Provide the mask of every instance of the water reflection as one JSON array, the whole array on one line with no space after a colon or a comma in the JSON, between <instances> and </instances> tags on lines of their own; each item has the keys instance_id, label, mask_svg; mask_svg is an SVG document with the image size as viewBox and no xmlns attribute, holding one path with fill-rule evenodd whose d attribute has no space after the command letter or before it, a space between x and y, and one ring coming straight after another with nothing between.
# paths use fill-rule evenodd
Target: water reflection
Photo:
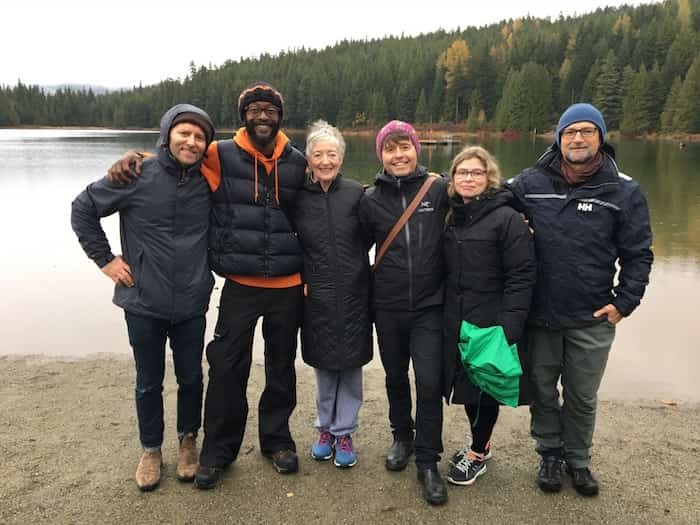
<instances>
[{"instance_id":1,"label":"water reflection","mask_svg":"<svg viewBox=\"0 0 700 525\"><path fill-rule=\"evenodd\" d=\"M84 256L69 225L70 202L88 183L105 174L107 167L127 149L153 150L158 135L152 132L121 132L98 130L0 130L0 190L4 199L0 212L3 246L0 354L84 355L99 352L129 353L121 310L110 304L112 283ZM648 292L639 310L620 326L601 393L619 398L654 398L667 397L700 401L700 391L695 384L700 368L694 324L700 288L700 185L695 183L700 157L700 144L690 144L682 150L672 143L624 141L617 144L619 167L639 181L650 202L656 259ZM511 176L532 163L548 145L546 141L478 141L495 153L505 176ZM373 136L349 136L344 169L345 175L369 184L380 165L374 150ZM420 160L434 171L446 171L460 145L423 147ZM118 251L117 219L113 217L103 221L114 249ZM219 291L214 292L209 315L209 338L214 324ZM292 135L295 143L303 145L303 136ZM256 342L256 359L260 359L260 342Z\"/></svg>"}]
</instances>

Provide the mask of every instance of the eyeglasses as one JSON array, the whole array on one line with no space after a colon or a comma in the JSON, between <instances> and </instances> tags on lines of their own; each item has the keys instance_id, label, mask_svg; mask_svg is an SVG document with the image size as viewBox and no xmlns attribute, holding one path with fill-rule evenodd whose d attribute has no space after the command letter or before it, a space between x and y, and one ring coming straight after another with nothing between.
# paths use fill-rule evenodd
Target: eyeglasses
<instances>
[{"instance_id":1,"label":"eyeglasses","mask_svg":"<svg viewBox=\"0 0 700 525\"><path fill-rule=\"evenodd\" d=\"M562 137L569 139L573 139L580 132L583 138L590 138L598 133L598 129L595 127L585 127L583 128L569 128L565 129L562 133Z\"/></svg>"},{"instance_id":2,"label":"eyeglasses","mask_svg":"<svg viewBox=\"0 0 700 525\"><path fill-rule=\"evenodd\" d=\"M258 117L263 113L270 118L274 118L279 115L280 111L277 107L273 106L268 106L264 108L261 108L257 106L249 106L246 110L247 114L254 118Z\"/></svg>"},{"instance_id":3,"label":"eyeglasses","mask_svg":"<svg viewBox=\"0 0 700 525\"><path fill-rule=\"evenodd\" d=\"M482 178L486 176L486 170L480 169L459 169L455 171L454 176L456 178L462 178L467 179L470 175L472 179Z\"/></svg>"}]
</instances>

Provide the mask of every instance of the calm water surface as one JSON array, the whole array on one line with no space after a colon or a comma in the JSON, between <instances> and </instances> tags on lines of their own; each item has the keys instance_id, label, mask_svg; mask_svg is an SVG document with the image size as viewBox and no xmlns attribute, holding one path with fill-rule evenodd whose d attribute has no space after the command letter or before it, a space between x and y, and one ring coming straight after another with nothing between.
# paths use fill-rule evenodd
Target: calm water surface
<instances>
[{"instance_id":1,"label":"calm water surface","mask_svg":"<svg viewBox=\"0 0 700 525\"><path fill-rule=\"evenodd\" d=\"M0 334L0 354L44 354L56 356L81 356L99 353L130 353L121 310L111 304L112 283L84 255L70 227L70 202L88 183L104 175L108 166L127 149L152 150L158 135L153 133L93 130L0 130L0 221L2 236L2 292ZM649 288L639 310L620 324L600 395L617 398L675 399L700 402L697 380L700 374L700 342L692 328L698 320L700 288L700 144L691 144L681 150L675 144L626 140L616 144L619 168L639 181L650 203L656 257ZM510 142L489 140L479 141L496 155L507 178L532 163L549 144L525 139ZM372 138L349 137L343 174L369 184L379 166ZM424 147L419 161L435 171L445 171L459 147ZM115 253L119 253L117 217L103 220ZM209 317L209 335L213 328L221 281L217 279L217 289L213 295ZM256 359L260 359L260 340L256 342ZM303 137L292 136L296 143L303 143ZM376 358L371 366L380 366Z\"/></svg>"}]
</instances>

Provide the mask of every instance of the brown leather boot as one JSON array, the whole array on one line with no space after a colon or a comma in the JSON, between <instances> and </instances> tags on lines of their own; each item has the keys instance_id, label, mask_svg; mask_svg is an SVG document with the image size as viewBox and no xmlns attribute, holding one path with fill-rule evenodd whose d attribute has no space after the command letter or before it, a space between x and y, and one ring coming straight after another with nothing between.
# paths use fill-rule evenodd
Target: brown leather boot
<instances>
[{"instance_id":1,"label":"brown leather boot","mask_svg":"<svg viewBox=\"0 0 700 525\"><path fill-rule=\"evenodd\" d=\"M184 482L190 482L194 479L198 466L198 453L196 443L196 435L189 433L185 435L180 443L178 460L176 472L177 479Z\"/></svg>"},{"instance_id":2,"label":"brown leather boot","mask_svg":"<svg viewBox=\"0 0 700 525\"><path fill-rule=\"evenodd\" d=\"M144 451L137 467L135 476L136 484L141 491L150 491L156 488L160 481L161 476L162 454L160 450L156 451Z\"/></svg>"}]
</instances>

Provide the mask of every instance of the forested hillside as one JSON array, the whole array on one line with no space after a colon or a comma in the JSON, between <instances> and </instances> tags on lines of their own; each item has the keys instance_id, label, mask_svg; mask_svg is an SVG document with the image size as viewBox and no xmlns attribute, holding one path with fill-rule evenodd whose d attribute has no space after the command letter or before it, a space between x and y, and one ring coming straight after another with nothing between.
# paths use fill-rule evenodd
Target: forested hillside
<instances>
[{"instance_id":1,"label":"forested hillside","mask_svg":"<svg viewBox=\"0 0 700 525\"><path fill-rule=\"evenodd\" d=\"M576 100L594 102L603 112L609 128L636 135L654 131L700 133L700 0L668 0L662 3L635 7L604 8L582 16L552 20L531 18L511 20L479 28L363 41L344 41L322 50L298 50L206 67L193 64L185 80L166 79L160 84L98 95L90 91L59 90L51 95L34 85L0 86L0 126L35 125L86 125L125 128L154 126L165 109L175 103L190 102L206 108L219 128L237 126L236 105L238 92L253 80L267 80L285 94L285 126L302 127L320 116L344 128L374 126L393 117L418 123L461 123L470 129L515 130L549 129L562 109Z\"/></svg>"}]
</instances>

